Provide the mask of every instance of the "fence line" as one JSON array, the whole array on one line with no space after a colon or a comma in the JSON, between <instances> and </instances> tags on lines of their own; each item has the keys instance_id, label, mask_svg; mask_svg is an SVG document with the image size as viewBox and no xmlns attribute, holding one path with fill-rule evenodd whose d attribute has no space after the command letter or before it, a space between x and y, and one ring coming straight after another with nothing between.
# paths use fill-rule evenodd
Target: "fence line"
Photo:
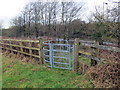
<instances>
[{"instance_id":1,"label":"fence line","mask_svg":"<svg viewBox=\"0 0 120 90\"><path fill-rule=\"evenodd\" d=\"M39 59L39 60L42 64L44 63L43 58L43 39L41 38L38 40L24 40L8 39L4 39L0 40L0 48L5 49L11 51L12 51L23 54L28 55L31 57L35 57ZM79 64L78 62L79 56L85 57L91 59L91 60L93 63L97 61L104 60L103 58L99 58L98 55L100 50L106 50L118 53L120 53L120 48L116 47L102 45L94 44L96 43L92 44L87 43L83 42L80 42L79 38L77 38L73 44L75 45L74 52L74 70L77 72ZM84 45L84 49L85 48L89 51L80 50ZM33 48L32 44L37 44L37 47L34 46ZM35 51L33 50L37 51L37 54L32 52ZM27 45L22 45L26 43L27 43ZM91 51L89 50L87 49L91 49ZM25 51L28 50L27 52Z\"/></svg>"},{"instance_id":2,"label":"fence line","mask_svg":"<svg viewBox=\"0 0 120 90\"><path fill-rule=\"evenodd\" d=\"M16 52L21 54L30 55L28 56L38 58L41 63L43 62L42 59L41 49L39 48L43 47L40 45L42 45L39 40L23 40L9 39L4 39L0 40L0 48L5 49L7 50ZM36 43L38 47L32 47L32 43ZM38 52L38 55L36 55L36 53L31 52L34 50ZM27 43L29 45L24 46L26 45L23 45L23 43ZM29 49L28 50L26 53L25 49ZM16 45L15 43L17 42L19 45ZM14 44L12 44L13 42Z\"/></svg>"}]
</instances>

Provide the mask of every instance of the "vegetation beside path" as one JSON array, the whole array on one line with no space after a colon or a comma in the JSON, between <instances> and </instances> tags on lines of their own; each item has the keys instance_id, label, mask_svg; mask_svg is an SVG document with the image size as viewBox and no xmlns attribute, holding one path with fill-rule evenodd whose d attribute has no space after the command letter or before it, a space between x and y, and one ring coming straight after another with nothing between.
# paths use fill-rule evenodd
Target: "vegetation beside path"
<instances>
[{"instance_id":1,"label":"vegetation beside path","mask_svg":"<svg viewBox=\"0 0 120 90\"><path fill-rule=\"evenodd\" d=\"M23 62L20 60L14 58L14 56L11 57L11 58L3 56L2 57L3 71L2 75L3 79L2 86L4 88L92 88L93 86L89 78L84 75L80 75L73 72L73 71L57 69L51 69L46 67L42 65L40 65L32 64L27 62Z\"/></svg>"}]
</instances>

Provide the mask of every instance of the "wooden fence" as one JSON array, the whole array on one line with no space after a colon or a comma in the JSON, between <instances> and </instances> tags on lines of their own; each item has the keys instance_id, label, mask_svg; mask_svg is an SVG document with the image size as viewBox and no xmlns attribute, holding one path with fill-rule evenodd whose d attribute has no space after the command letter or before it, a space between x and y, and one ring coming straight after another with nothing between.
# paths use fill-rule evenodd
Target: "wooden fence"
<instances>
[{"instance_id":1,"label":"wooden fence","mask_svg":"<svg viewBox=\"0 0 120 90\"><path fill-rule=\"evenodd\" d=\"M38 40L23 40L9 39L3 39L1 40L0 41L0 48L4 49L2 50L7 50L11 52L15 52L20 54L29 55L27 56L38 58L41 63L43 63L42 59L43 61L42 48L43 45L42 44L42 39Z\"/></svg>"},{"instance_id":2,"label":"wooden fence","mask_svg":"<svg viewBox=\"0 0 120 90\"><path fill-rule=\"evenodd\" d=\"M25 40L9 39L4 39L0 40L0 48L4 49L2 50L7 50L11 52L16 52L21 54L28 55L28 56L38 58L41 63L43 64L43 53L42 49L43 45L43 41L42 38L38 40ZM79 64L78 65L79 61L79 56L85 57L91 59L92 64L95 65L96 63L97 62L105 59L98 56L100 56L100 50L105 50L115 52L120 54L120 48L109 46L95 44L83 43L83 42L81 43L79 38L76 38L74 44L75 45L74 58L75 62L74 60L74 69L77 73L78 72Z\"/></svg>"},{"instance_id":3,"label":"wooden fence","mask_svg":"<svg viewBox=\"0 0 120 90\"><path fill-rule=\"evenodd\" d=\"M100 46L97 42L93 44L80 42L80 40L81 39L77 38L75 40L74 46L75 44L75 49L74 53L75 57L74 56L75 63L74 68L77 73L80 65L79 64L79 58L80 60L79 56L91 59L91 66L95 66L99 61L103 61L107 59L105 57L109 57L109 59L115 60L114 56L115 56L120 59L120 48L116 47L101 45ZM102 57L103 55L104 57ZM106 53L108 54L105 54Z\"/></svg>"}]
</instances>

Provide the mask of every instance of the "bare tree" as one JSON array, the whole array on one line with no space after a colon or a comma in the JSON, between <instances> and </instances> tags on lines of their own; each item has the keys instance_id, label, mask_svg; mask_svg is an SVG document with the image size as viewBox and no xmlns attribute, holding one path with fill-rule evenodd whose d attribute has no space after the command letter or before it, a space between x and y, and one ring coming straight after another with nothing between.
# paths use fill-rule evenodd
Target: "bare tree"
<instances>
[{"instance_id":1,"label":"bare tree","mask_svg":"<svg viewBox=\"0 0 120 90\"><path fill-rule=\"evenodd\" d=\"M75 2L61 2L62 8L62 16L61 21L64 26L64 31L66 32L64 37L67 38L69 38L69 31L70 29L69 28L70 24L74 19L79 18L79 17L81 13L80 14L82 7L83 9L84 4L78 4Z\"/></svg>"},{"instance_id":2,"label":"bare tree","mask_svg":"<svg viewBox=\"0 0 120 90\"><path fill-rule=\"evenodd\" d=\"M20 25L22 29L22 36L30 37L33 36L38 37L40 35L54 36L56 37L61 35L57 35L60 34L65 38L69 38L70 24L75 19L79 18L79 16L83 6L83 4L78 4L75 2L55 2L57 1L49 2L45 2L35 1L37 2L32 2L26 5L26 6L20 16L19 20L13 20L15 24L15 25L20 24ZM20 23L21 21L21 25ZM65 33L62 33L63 32Z\"/></svg>"},{"instance_id":3,"label":"bare tree","mask_svg":"<svg viewBox=\"0 0 120 90\"><path fill-rule=\"evenodd\" d=\"M31 37L32 33L33 35L31 25L32 25L33 13L32 14L33 8L33 3L31 1L30 3L26 5L25 10L27 12L26 15L26 26L27 30L26 33L27 37Z\"/></svg>"},{"instance_id":4,"label":"bare tree","mask_svg":"<svg viewBox=\"0 0 120 90\"><path fill-rule=\"evenodd\" d=\"M26 37L26 22L27 12L25 11L22 12L23 22L23 32L22 37Z\"/></svg>"},{"instance_id":5,"label":"bare tree","mask_svg":"<svg viewBox=\"0 0 120 90\"><path fill-rule=\"evenodd\" d=\"M39 35L38 27L39 19L39 14L40 12L38 7L36 6L38 6L37 3L36 1L33 6L34 21L35 31L35 36L38 37Z\"/></svg>"}]
</instances>

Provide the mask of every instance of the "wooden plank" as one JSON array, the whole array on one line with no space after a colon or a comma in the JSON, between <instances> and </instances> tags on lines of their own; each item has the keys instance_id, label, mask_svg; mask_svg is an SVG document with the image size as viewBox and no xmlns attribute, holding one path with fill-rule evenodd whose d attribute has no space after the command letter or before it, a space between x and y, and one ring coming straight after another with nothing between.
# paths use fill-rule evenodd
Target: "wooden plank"
<instances>
[{"instance_id":1,"label":"wooden plank","mask_svg":"<svg viewBox=\"0 0 120 90\"><path fill-rule=\"evenodd\" d=\"M120 52L120 48L116 47L108 46L102 45L92 44L88 44L82 43L82 45L83 45L95 48L106 50L117 52Z\"/></svg>"},{"instance_id":2,"label":"wooden plank","mask_svg":"<svg viewBox=\"0 0 120 90\"><path fill-rule=\"evenodd\" d=\"M5 41L14 41L27 42L39 42L39 40L22 40L10 39L2 39L3 41L7 40Z\"/></svg>"},{"instance_id":3,"label":"wooden plank","mask_svg":"<svg viewBox=\"0 0 120 90\"><path fill-rule=\"evenodd\" d=\"M0 44L13 46L18 47L30 49L37 50L41 50L39 48L35 48L23 46L10 44L0 43Z\"/></svg>"},{"instance_id":4,"label":"wooden plank","mask_svg":"<svg viewBox=\"0 0 120 90\"><path fill-rule=\"evenodd\" d=\"M86 55L93 55L89 52L81 51L80 49L79 53Z\"/></svg>"}]
</instances>

